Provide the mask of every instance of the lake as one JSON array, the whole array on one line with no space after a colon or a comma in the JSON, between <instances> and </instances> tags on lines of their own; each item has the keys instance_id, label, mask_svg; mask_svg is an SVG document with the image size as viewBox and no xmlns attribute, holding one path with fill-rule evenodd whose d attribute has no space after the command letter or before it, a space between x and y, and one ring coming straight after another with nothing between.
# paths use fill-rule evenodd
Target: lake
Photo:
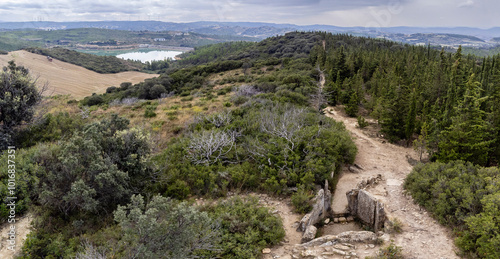
<instances>
[{"instance_id":1,"label":"lake","mask_svg":"<svg viewBox=\"0 0 500 259\"><path fill-rule=\"evenodd\" d=\"M160 60L162 60L170 58L172 59L176 56L183 53L184 52L178 51L151 51L147 52L133 52L117 55L118 58L136 60L138 60L144 63L147 61Z\"/></svg>"}]
</instances>

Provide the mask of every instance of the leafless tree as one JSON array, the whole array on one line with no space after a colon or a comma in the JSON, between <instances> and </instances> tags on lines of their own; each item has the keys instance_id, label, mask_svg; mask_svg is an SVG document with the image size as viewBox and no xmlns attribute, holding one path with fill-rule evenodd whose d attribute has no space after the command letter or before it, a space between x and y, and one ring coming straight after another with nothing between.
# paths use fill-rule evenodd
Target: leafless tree
<instances>
[{"instance_id":1,"label":"leafless tree","mask_svg":"<svg viewBox=\"0 0 500 259\"><path fill-rule=\"evenodd\" d=\"M82 242L82 247L83 245L84 249L82 252L78 252L75 257L75 259L106 259L107 257L104 251L95 246L90 242L88 240L84 240L86 241Z\"/></svg>"},{"instance_id":2,"label":"leafless tree","mask_svg":"<svg viewBox=\"0 0 500 259\"><path fill-rule=\"evenodd\" d=\"M316 69L319 73L320 77L317 86L316 92L310 95L310 102L313 107L318 111L320 110L323 104L327 103L327 98L326 100L327 93L324 92L324 85L326 80L325 78L324 71L320 70L319 65Z\"/></svg>"},{"instance_id":3,"label":"leafless tree","mask_svg":"<svg viewBox=\"0 0 500 259\"><path fill-rule=\"evenodd\" d=\"M250 85L245 84L238 87L235 94L237 96L252 96L260 93L256 87L251 85Z\"/></svg>"},{"instance_id":4,"label":"leafless tree","mask_svg":"<svg viewBox=\"0 0 500 259\"><path fill-rule=\"evenodd\" d=\"M227 154L234 148L238 134L236 131L223 131L216 129L205 131L193 134L191 138L190 142L188 146L188 158L195 164L206 164L208 165L216 163L225 159Z\"/></svg>"},{"instance_id":5,"label":"leafless tree","mask_svg":"<svg viewBox=\"0 0 500 259\"><path fill-rule=\"evenodd\" d=\"M225 111L220 113L219 113L206 117L206 120L213 124L216 128L218 128L222 127L231 123L232 119L231 112L228 110Z\"/></svg>"},{"instance_id":6,"label":"leafless tree","mask_svg":"<svg viewBox=\"0 0 500 259\"><path fill-rule=\"evenodd\" d=\"M90 110L88 106L83 106L81 109L80 116L81 114L82 119L86 119L88 118L90 114Z\"/></svg>"},{"instance_id":7,"label":"leafless tree","mask_svg":"<svg viewBox=\"0 0 500 259\"><path fill-rule=\"evenodd\" d=\"M298 108L291 106L287 106L282 114L279 114L273 111L274 109L261 112L260 121L260 128L262 131L278 137L282 138L287 141L288 145L287 148L292 152L296 145L300 141L301 137L299 132L304 126L304 121L306 113L305 108Z\"/></svg>"}]
</instances>

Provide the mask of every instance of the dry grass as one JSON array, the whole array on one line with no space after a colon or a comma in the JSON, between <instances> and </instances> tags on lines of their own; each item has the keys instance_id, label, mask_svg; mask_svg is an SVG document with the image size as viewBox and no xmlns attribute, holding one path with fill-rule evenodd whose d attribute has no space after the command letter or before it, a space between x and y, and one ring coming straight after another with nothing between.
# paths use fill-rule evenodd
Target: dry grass
<instances>
[{"instance_id":1,"label":"dry grass","mask_svg":"<svg viewBox=\"0 0 500 259\"><path fill-rule=\"evenodd\" d=\"M91 113L91 118L95 120L100 120L114 113L118 114L130 120L130 124L134 127L139 127L150 133L158 151L165 148L168 141L180 134L183 130L192 120L197 115L202 115L215 113L224 110L224 103L230 99L230 94L223 96L219 96L211 100L206 100L202 97L196 97L189 101L181 101L182 97L172 97L166 98L161 101L156 100L150 101L151 105L158 105L155 110L156 116L151 118L146 118L144 115L146 109L145 100L132 105L123 105L113 106L106 109L99 108Z\"/></svg>"},{"instance_id":2,"label":"dry grass","mask_svg":"<svg viewBox=\"0 0 500 259\"><path fill-rule=\"evenodd\" d=\"M25 51L10 52L8 55L0 55L0 66L6 66L10 60L15 60L16 64L27 67L31 72L33 76L38 77L38 84L40 86L48 81L49 86L49 90L45 92L45 95L70 95L76 99L81 99L94 93L101 93L105 92L106 88L112 86L118 86L123 82L132 82L133 84L141 82L148 78L156 77L156 74L149 74L137 72L123 72L115 74L100 74L79 66L53 59L50 63L45 56L35 54Z\"/></svg>"}]
</instances>

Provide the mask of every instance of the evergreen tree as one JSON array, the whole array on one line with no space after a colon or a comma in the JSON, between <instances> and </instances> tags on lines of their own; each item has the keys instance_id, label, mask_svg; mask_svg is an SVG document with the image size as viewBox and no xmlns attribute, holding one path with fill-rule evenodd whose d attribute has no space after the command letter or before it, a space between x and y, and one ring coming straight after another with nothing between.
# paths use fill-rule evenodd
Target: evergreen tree
<instances>
[{"instance_id":1,"label":"evergreen tree","mask_svg":"<svg viewBox=\"0 0 500 259\"><path fill-rule=\"evenodd\" d=\"M486 116L485 112L481 108L481 104L485 99L480 97L480 83L475 80L475 76L471 75L466 85L466 91L462 101L458 105L456 109L456 115L451 119L452 123L447 129L441 132L441 136L442 140L439 144L438 160L443 161L460 160L469 161L481 165L486 165L488 160L489 148L491 143L489 126L485 120Z\"/></svg>"},{"instance_id":2,"label":"evergreen tree","mask_svg":"<svg viewBox=\"0 0 500 259\"><path fill-rule=\"evenodd\" d=\"M21 66L16 66L15 61L10 61L8 66L3 68L3 71L0 72L0 150L6 149L10 145L15 145L12 142L12 136L15 132L15 128L23 122L28 122L32 119L34 112L33 108L41 99L41 95L35 85L36 80L31 77L28 70Z\"/></svg>"},{"instance_id":3,"label":"evergreen tree","mask_svg":"<svg viewBox=\"0 0 500 259\"><path fill-rule=\"evenodd\" d=\"M416 112L416 105L417 95L414 87L413 90L411 100L410 108L407 116L405 128L405 136L407 140L411 140L410 139L413 134L415 128Z\"/></svg>"}]
</instances>

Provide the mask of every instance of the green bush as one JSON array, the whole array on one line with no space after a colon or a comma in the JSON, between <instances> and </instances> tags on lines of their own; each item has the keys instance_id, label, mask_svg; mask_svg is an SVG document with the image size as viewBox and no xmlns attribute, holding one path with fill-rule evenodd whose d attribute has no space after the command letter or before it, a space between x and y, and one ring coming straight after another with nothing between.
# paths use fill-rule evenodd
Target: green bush
<instances>
[{"instance_id":1,"label":"green bush","mask_svg":"<svg viewBox=\"0 0 500 259\"><path fill-rule=\"evenodd\" d=\"M220 234L215 223L206 212L200 212L195 207L185 203L178 204L174 201L161 196L154 196L148 204L145 203L144 198L140 195L133 195L131 198L131 203L126 206L119 206L114 213L114 218L119 224L124 235L120 244L127 255L138 255L142 258L195 258L217 247Z\"/></svg>"},{"instance_id":2,"label":"green bush","mask_svg":"<svg viewBox=\"0 0 500 259\"><path fill-rule=\"evenodd\" d=\"M402 253L402 248L398 246L395 245L391 239L391 243L386 247L380 249L376 257L367 257L367 259L403 259L405 258Z\"/></svg>"},{"instance_id":3,"label":"green bush","mask_svg":"<svg viewBox=\"0 0 500 259\"><path fill-rule=\"evenodd\" d=\"M14 138L18 148L26 147L30 147L40 142L46 142L59 140L70 135L74 132L82 128L85 121L86 120L77 115L71 115L67 113L60 112L55 114L50 113L45 115L41 120L30 126L22 129L18 131Z\"/></svg>"},{"instance_id":4,"label":"green bush","mask_svg":"<svg viewBox=\"0 0 500 259\"><path fill-rule=\"evenodd\" d=\"M157 156L158 164L162 170L163 178L168 180L157 184L158 192L163 193L179 179L187 183L193 195L224 195L227 190L232 188L260 190L272 193L287 193L289 187L302 185L306 190L310 190L315 184L322 184L329 179L331 171L338 171L342 163L352 163L356 153L356 147L342 124L334 121L306 108L270 102L265 100L258 100L251 104L232 111L213 115L196 121L190 126L186 136L172 141L161 155Z\"/></svg>"},{"instance_id":5,"label":"green bush","mask_svg":"<svg viewBox=\"0 0 500 259\"><path fill-rule=\"evenodd\" d=\"M104 99L101 95L93 94L93 95L89 97L85 97L81 102L82 105L86 106L90 106L99 105L104 103Z\"/></svg>"},{"instance_id":6,"label":"green bush","mask_svg":"<svg viewBox=\"0 0 500 259\"><path fill-rule=\"evenodd\" d=\"M181 98L181 101L184 102L191 101L195 98L192 96L187 96L189 97L185 97Z\"/></svg>"},{"instance_id":7,"label":"green bush","mask_svg":"<svg viewBox=\"0 0 500 259\"><path fill-rule=\"evenodd\" d=\"M304 214L309 212L312 208L311 197L312 199L313 195L310 195L303 187L299 187L297 192L292 195L291 198L292 205L294 206L296 212Z\"/></svg>"},{"instance_id":8,"label":"green bush","mask_svg":"<svg viewBox=\"0 0 500 259\"><path fill-rule=\"evenodd\" d=\"M157 106L149 105L151 106L147 106L145 110L144 116L145 118L149 118L156 117L157 114L155 113L156 107Z\"/></svg>"},{"instance_id":9,"label":"green bush","mask_svg":"<svg viewBox=\"0 0 500 259\"><path fill-rule=\"evenodd\" d=\"M500 191L500 169L495 167L487 168L473 165L469 162L457 161L447 163L431 163L424 165L417 165L406 179L404 186L411 194L417 203L423 206L433 214L440 222L456 229L458 236L456 242L463 252L481 258L500 258L499 242L500 224L500 207L499 203Z\"/></svg>"},{"instance_id":10,"label":"green bush","mask_svg":"<svg viewBox=\"0 0 500 259\"><path fill-rule=\"evenodd\" d=\"M368 126L369 124L365 119L364 117L360 116L357 117L358 127L360 128L364 128Z\"/></svg>"},{"instance_id":11,"label":"green bush","mask_svg":"<svg viewBox=\"0 0 500 259\"><path fill-rule=\"evenodd\" d=\"M221 237L220 252L216 254L218 258L232 258L236 259L257 258L261 255L262 248L278 244L284 238L285 234L281 219L270 212L268 208L260 206L257 198L249 198L243 199L236 197L221 202L213 206L208 206L205 209L212 218L220 220L221 228Z\"/></svg>"}]
</instances>

